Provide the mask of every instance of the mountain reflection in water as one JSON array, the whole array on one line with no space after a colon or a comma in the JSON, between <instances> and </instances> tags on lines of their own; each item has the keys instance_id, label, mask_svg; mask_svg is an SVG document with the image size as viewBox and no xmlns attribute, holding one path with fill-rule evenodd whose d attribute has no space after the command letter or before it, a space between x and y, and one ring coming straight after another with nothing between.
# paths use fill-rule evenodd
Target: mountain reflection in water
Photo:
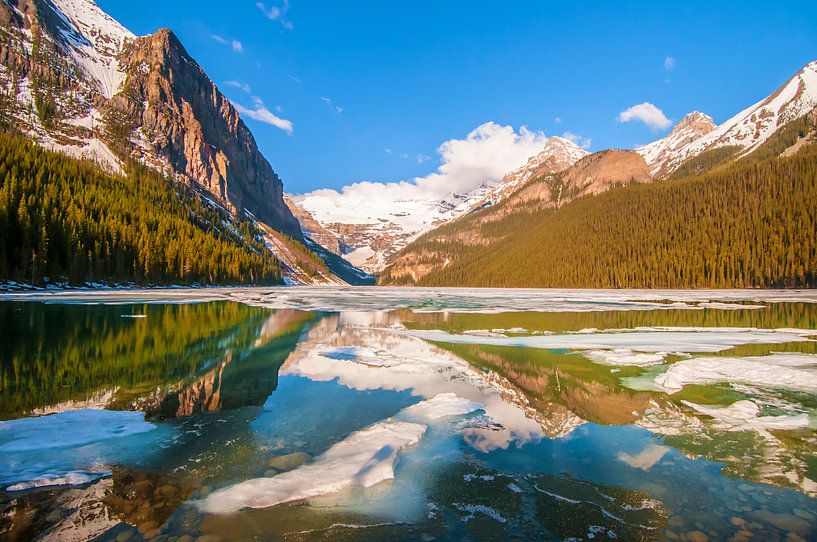
<instances>
[{"instance_id":1,"label":"mountain reflection in water","mask_svg":"<svg viewBox=\"0 0 817 542\"><path fill-rule=\"evenodd\" d=\"M136 540L208 536L214 539L481 539L673 540L734 539L806 540L817 536L817 440L814 422L817 400L808 380L817 372L817 311L812 303L775 303L715 308L557 312L323 312L272 309L224 301L181 304L152 301L85 305L0 302L0 400L1 506L0 537L11 540ZM768 375L709 382L689 371L717 359L768 360L805 377L799 386L765 385ZM662 375L683 367L688 380L670 394L659 386ZM530 347L536 343L565 345L557 349ZM615 346L625 339L644 348Z\"/></svg>"}]
</instances>

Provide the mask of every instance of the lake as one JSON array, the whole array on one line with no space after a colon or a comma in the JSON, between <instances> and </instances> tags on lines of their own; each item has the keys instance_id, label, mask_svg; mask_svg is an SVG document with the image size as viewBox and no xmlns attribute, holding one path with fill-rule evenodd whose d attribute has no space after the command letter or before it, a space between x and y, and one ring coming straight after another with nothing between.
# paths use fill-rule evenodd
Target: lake
<instances>
[{"instance_id":1,"label":"lake","mask_svg":"<svg viewBox=\"0 0 817 542\"><path fill-rule=\"evenodd\" d=\"M817 540L817 291L627 291L350 288L245 288L39 292L0 295L0 537L4 540L137 540L214 542L220 540L769 540Z\"/></svg>"}]
</instances>

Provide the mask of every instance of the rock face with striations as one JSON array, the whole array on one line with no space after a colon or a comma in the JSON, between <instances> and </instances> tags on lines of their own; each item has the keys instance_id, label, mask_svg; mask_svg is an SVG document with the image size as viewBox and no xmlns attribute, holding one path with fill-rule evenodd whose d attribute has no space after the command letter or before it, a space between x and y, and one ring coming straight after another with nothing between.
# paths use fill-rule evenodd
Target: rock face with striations
<instances>
[{"instance_id":1,"label":"rock face with striations","mask_svg":"<svg viewBox=\"0 0 817 542\"><path fill-rule=\"evenodd\" d=\"M170 30L161 30L150 36L137 37L100 9L93 0L5 0L0 3L0 77L2 118L40 144L76 157L94 160L107 169L121 173L125 161L134 159L180 181L202 188L219 204L237 213L248 210L260 221L296 239L303 240L298 223L283 201L282 183L260 151L252 135L232 106Z\"/></svg>"},{"instance_id":2,"label":"rock face with striations","mask_svg":"<svg viewBox=\"0 0 817 542\"><path fill-rule=\"evenodd\" d=\"M249 210L260 220L297 239L301 238L300 227L283 201L282 182L260 152L253 137L230 102L209 79L201 68L188 54L171 30L163 29L150 36L137 38L128 44L119 59L127 75L124 89L107 103L106 118L112 132L138 134L131 149L132 156L145 163L154 163L155 167L169 166L170 171L187 182L196 182L235 211Z\"/></svg>"}]
</instances>

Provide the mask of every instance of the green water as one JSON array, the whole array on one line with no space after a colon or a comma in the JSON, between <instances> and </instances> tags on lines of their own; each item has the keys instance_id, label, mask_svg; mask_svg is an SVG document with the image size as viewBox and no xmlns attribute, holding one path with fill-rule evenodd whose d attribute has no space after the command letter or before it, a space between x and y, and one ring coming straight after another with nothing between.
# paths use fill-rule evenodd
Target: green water
<instances>
[{"instance_id":1,"label":"green water","mask_svg":"<svg viewBox=\"0 0 817 542\"><path fill-rule=\"evenodd\" d=\"M817 391L806 385L817 371L817 331L817 305L810 303L763 303L763 308L627 310L582 312L422 313L382 306L378 312L279 310L222 300L185 304L163 302L161 294L146 294L146 301L121 304L0 301L0 489L0 538L7 540L59 539L90 540L409 540L568 540L815 540L817 534ZM751 382L751 378L686 384L672 394L655 383L675 365L703 358L777 359L781 352L793 354L780 371L795 368L805 378L803 386ZM649 367L591 362L587 347L537 348L522 345L488 344L479 334L492 337L617 337L637 329L667 343L664 358ZM668 327L705 335L717 327L730 344L710 352L682 351ZM755 405L757 415L739 419L714 417L737 403ZM784 341L771 331L750 342L747 328L800 331ZM428 341L412 333L431 330L453 334L458 341ZM417 434L402 441L400 430ZM416 409L431 404L431 414Z\"/></svg>"}]
</instances>

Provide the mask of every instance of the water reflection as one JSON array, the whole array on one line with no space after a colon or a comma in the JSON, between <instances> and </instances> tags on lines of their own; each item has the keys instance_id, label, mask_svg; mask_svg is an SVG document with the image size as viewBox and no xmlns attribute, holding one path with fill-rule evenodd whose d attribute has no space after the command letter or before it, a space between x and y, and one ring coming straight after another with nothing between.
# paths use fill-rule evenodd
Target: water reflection
<instances>
[{"instance_id":1,"label":"water reflection","mask_svg":"<svg viewBox=\"0 0 817 542\"><path fill-rule=\"evenodd\" d=\"M794 303L745 308L674 309L579 313L430 314L406 311L319 313L210 302L198 304L71 305L0 302L2 371L0 445L4 461L0 469L0 535L5 539L158 539L162 537L341 539L576 539L581 540L726 539L734 536L797 540L817 536L816 395L807 384L817 369L812 329L817 328L815 305ZM701 364L754 357L806 375L798 387L782 385L782 380L701 378ZM673 390L655 384L682 369L694 377Z\"/></svg>"}]
</instances>

